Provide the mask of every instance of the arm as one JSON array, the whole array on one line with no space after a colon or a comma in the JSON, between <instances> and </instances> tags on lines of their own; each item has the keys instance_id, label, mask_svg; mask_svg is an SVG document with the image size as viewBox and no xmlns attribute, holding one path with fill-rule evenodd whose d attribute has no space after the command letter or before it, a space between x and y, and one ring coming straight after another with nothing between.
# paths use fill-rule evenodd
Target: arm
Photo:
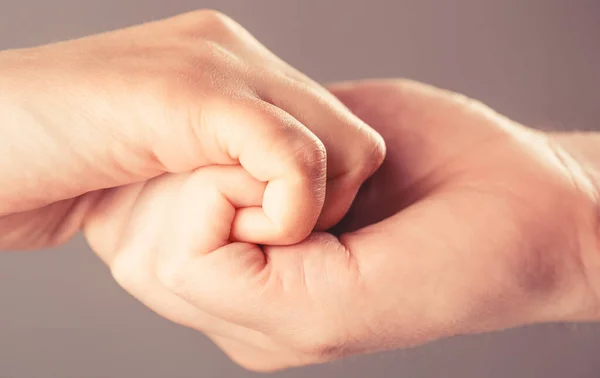
<instances>
[{"instance_id":1,"label":"arm","mask_svg":"<svg viewBox=\"0 0 600 378\"><path fill-rule=\"evenodd\" d=\"M323 88L277 58L234 21L214 11L199 11L169 19L57 44L0 53L0 250L45 247L63 242L79 229L89 209L105 189L141 182L166 173L188 172L208 165L240 165L256 179L268 183L261 211L247 211L232 232L235 239L285 244L300 241L310 233L318 221L318 227L327 228L343 216L363 180L375 170L383 158L384 146L377 134L352 114Z\"/></svg>"}]
</instances>

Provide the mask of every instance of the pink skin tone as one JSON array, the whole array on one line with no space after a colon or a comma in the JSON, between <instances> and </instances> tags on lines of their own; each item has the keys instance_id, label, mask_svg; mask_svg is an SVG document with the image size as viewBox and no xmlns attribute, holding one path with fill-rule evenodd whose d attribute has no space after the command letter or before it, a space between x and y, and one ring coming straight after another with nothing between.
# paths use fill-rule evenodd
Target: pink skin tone
<instances>
[{"instance_id":1,"label":"pink skin tone","mask_svg":"<svg viewBox=\"0 0 600 378\"><path fill-rule=\"evenodd\" d=\"M385 145L379 135L349 111L325 89L276 57L234 21L214 11L199 11L165 20L72 41L34 48L0 53L0 170L4 179L0 192L0 249L38 248L62 243L79 229L91 207L105 193L101 190L144 181L168 173L186 173L208 165L241 165L252 177L266 185L264 198L254 206L237 213L232 238L254 242L289 245L302 240L314 229L327 229L343 217L363 181L377 169L385 156Z\"/></svg>"},{"instance_id":2,"label":"pink skin tone","mask_svg":"<svg viewBox=\"0 0 600 378\"><path fill-rule=\"evenodd\" d=\"M0 66L13 75L0 78L0 93L12 93L0 99L0 134L8 148L0 148L0 171L6 172L0 194L0 246L6 249L37 248L63 242L79 229L125 290L165 318L208 334L234 361L252 370L267 371L322 362L348 355L411 346L452 335L482 332L538 322L599 320L600 256L598 249L598 187L595 176L600 166L600 137L595 134L546 134L524 127L463 96L415 82L395 80L337 84L325 90L272 55L237 24L221 15L205 11L86 39L24 51L1 53Z\"/></svg>"}]
</instances>

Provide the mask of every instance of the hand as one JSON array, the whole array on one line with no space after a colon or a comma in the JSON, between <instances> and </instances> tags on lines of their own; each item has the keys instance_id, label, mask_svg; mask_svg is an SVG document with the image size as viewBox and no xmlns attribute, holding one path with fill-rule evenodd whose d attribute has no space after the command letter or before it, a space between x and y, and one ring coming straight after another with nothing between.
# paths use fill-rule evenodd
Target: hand
<instances>
[{"instance_id":1,"label":"hand","mask_svg":"<svg viewBox=\"0 0 600 378\"><path fill-rule=\"evenodd\" d=\"M136 296L173 321L204 331L234 360L252 370L270 370L325 361L350 354L411 346L446 336L487 331L529 323L600 318L597 282L599 259L597 235L597 190L579 164L541 133L527 129L462 96L415 83L388 81L333 86L332 90L348 107L383 135L389 150L382 168L364 185L347 216L333 234L315 233L304 242L291 246L259 248L251 244L235 243L217 247L200 243L185 219L198 216L201 226L211 219L199 216L202 206L189 208L174 229L188 225L187 234L169 249L155 239L144 253L124 253L109 261L118 280Z\"/></svg>"},{"instance_id":2,"label":"hand","mask_svg":"<svg viewBox=\"0 0 600 378\"><path fill-rule=\"evenodd\" d=\"M347 211L361 183L374 172L383 159L384 147L380 137L351 113L327 91L273 55L238 24L215 11L199 11L166 20L72 41L34 48L0 52L0 170L2 177L0 188L0 250L46 247L62 243L78 230L84 221L94 222L91 210L106 196L127 196L131 188L105 190L130 185L144 186L145 181L167 173L182 174L208 165L241 165L252 178L266 184L265 194L250 207L237 211L231 235L233 239L275 244L290 244L304 239L315 228L324 229L336 223ZM117 210L125 213L135 199L127 197Z\"/></svg>"}]
</instances>

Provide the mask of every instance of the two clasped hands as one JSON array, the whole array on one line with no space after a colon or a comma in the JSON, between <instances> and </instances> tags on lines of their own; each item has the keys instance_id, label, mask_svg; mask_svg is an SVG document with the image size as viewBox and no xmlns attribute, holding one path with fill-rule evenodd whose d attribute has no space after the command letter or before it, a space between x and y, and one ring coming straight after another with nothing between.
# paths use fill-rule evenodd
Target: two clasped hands
<instances>
[{"instance_id":1,"label":"two clasped hands","mask_svg":"<svg viewBox=\"0 0 600 378\"><path fill-rule=\"evenodd\" d=\"M593 134L548 134L526 128L463 96L412 81L396 80L340 83L323 88L272 54L238 24L216 11L201 11L92 37L28 49L0 52L0 250L19 250L47 247L63 243L80 230L125 290L163 317L208 334L234 361L252 370L266 371L326 361L351 354L406 347L457 334L474 333L539 322L600 320L600 263L598 186L595 179L600 138Z\"/></svg>"}]
</instances>

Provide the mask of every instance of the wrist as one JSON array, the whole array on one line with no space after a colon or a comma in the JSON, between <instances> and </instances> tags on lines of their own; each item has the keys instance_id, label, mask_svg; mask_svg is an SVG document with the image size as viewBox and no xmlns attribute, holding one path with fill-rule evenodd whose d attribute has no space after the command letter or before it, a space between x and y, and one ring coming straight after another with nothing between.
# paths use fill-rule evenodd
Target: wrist
<instances>
[{"instance_id":1,"label":"wrist","mask_svg":"<svg viewBox=\"0 0 600 378\"><path fill-rule=\"evenodd\" d=\"M46 202L38 201L39 193L33 193L39 183L44 180L39 171L49 172L47 163L50 159L46 157L40 157L41 153L48 144L37 143L50 133L33 122L35 118L29 110L29 104L34 103L36 94L41 91L32 87L30 78L38 72L28 69L28 53L23 50L5 50L0 52L0 171L3 175L0 179L0 216L32 209L38 205L46 205Z\"/></svg>"},{"instance_id":2,"label":"wrist","mask_svg":"<svg viewBox=\"0 0 600 378\"><path fill-rule=\"evenodd\" d=\"M580 217L581 221L577 228L579 232L579 248L578 255L585 281L589 287L590 297L583 300L583 308L575 318L565 320L600 320L600 133L594 132L553 132L548 135L568 161L564 164L570 175L579 195L587 205L587 209L583 209L584 216Z\"/></svg>"}]
</instances>

